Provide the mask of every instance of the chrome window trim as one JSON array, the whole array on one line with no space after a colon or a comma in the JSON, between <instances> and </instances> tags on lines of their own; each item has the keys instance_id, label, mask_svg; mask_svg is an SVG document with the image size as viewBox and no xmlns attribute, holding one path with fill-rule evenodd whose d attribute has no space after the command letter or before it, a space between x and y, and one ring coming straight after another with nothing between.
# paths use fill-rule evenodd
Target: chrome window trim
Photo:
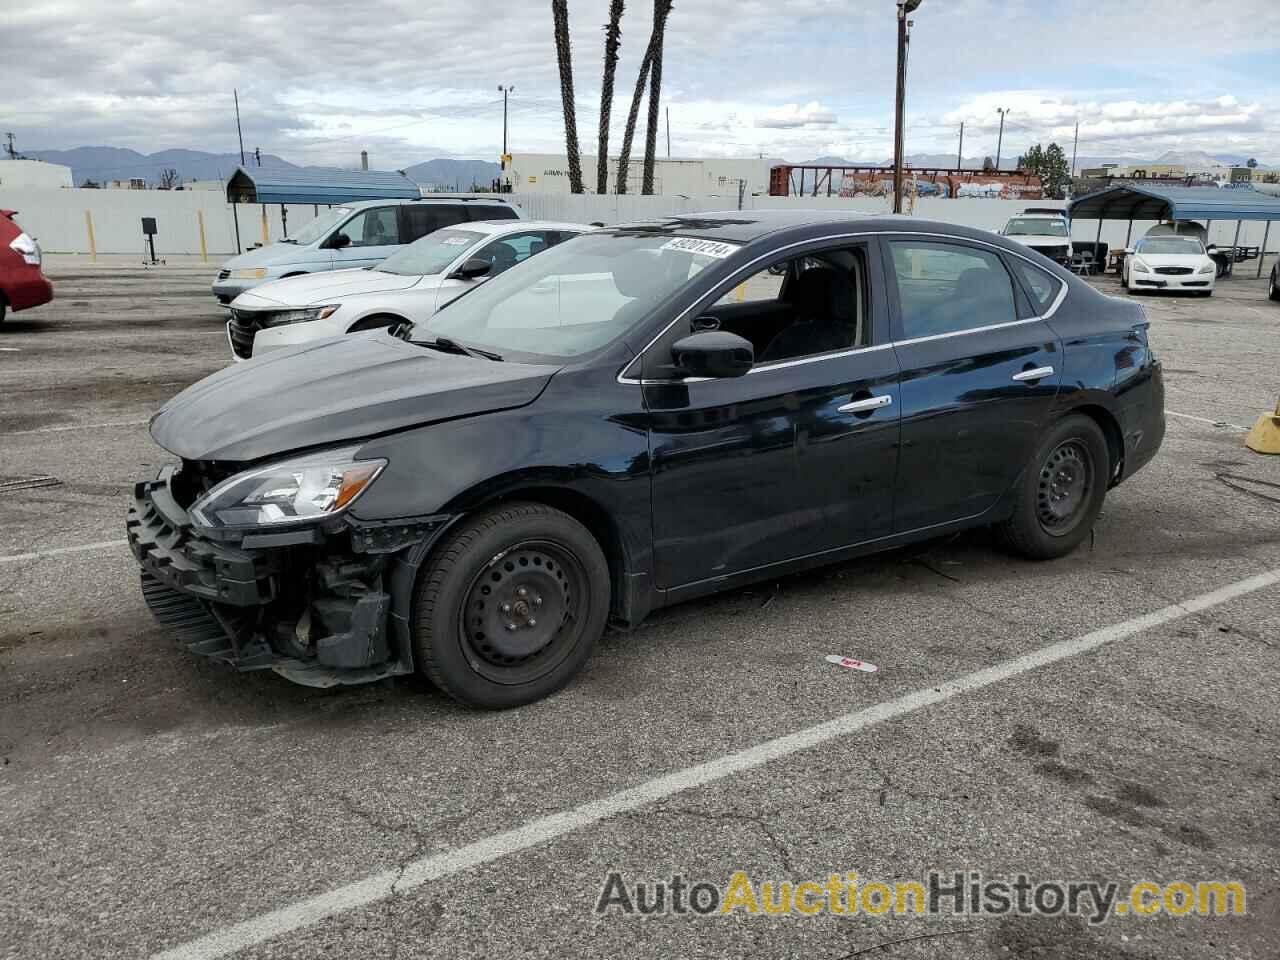
<instances>
[{"instance_id":1,"label":"chrome window trim","mask_svg":"<svg viewBox=\"0 0 1280 960\"><path fill-rule=\"evenodd\" d=\"M867 231L796 241L759 256L735 271L725 283L724 289L731 289L743 274L760 263L793 248L818 243L868 237L917 237L936 238L946 241L980 245L1021 259L1059 283L1059 292L1046 312L1034 317L922 337L899 340L838 352L755 366L747 374L836 359L855 354L932 341L1044 321L1051 318L1065 300L1070 285L1049 273L1025 255L985 240L924 231L895 230L891 231ZM718 378L698 377L667 380L640 379L627 377L625 372L641 361L645 353L677 323L693 311L698 302L684 310L672 320L626 363L615 379L619 384L653 385L696 383Z\"/></svg>"}]
</instances>

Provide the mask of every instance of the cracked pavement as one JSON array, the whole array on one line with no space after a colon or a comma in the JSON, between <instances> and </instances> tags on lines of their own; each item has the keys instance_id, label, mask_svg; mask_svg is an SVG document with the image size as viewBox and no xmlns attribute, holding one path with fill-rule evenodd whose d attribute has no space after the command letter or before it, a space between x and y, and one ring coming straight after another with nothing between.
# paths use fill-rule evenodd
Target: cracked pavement
<instances>
[{"instance_id":1,"label":"cracked pavement","mask_svg":"<svg viewBox=\"0 0 1280 960\"><path fill-rule=\"evenodd\" d=\"M1171 416L1163 452L1146 470L1110 494L1092 543L1060 562L1033 565L1000 554L980 531L672 608L630 634L608 633L582 676L559 696L514 712L464 711L413 677L350 690L310 691L269 675L238 675L181 653L148 618L125 547L0 565L0 958L141 957L347 883L385 875L391 896L242 951L240 958L590 957L1003 958L1270 958L1280 953L1280 608L1274 589L1249 595L1075 657L595 824L443 880L399 886L412 863L663 775L1280 567L1280 504L1229 486L1219 474L1280 483L1280 462L1245 451L1239 431ZM4 476L55 475L62 485L10 492L0 504L0 556L123 538L124 494L166 456L150 443L143 421L172 391L227 363L221 311L204 295L213 266L118 270L49 258L56 303L6 320L0 364ZM609 870L638 882L679 875L723 886L737 869L759 880L808 880L853 870L866 879L917 879L927 868L1098 880L1240 879L1249 889L1249 916L1211 919L901 919L860 915L804 917L597 916L592 910ZM1275 404L1280 346L1260 281L1234 279L1208 301L1144 297L1173 412L1244 425ZM877 663L875 675L838 669L822 659L833 652Z\"/></svg>"}]
</instances>

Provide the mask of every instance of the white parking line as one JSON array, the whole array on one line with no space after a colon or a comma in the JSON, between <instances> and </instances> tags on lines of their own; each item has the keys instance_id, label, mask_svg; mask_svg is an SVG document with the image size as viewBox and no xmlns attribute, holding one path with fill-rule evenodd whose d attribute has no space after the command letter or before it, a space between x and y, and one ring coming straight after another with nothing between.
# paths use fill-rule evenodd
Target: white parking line
<instances>
[{"instance_id":1,"label":"white parking line","mask_svg":"<svg viewBox=\"0 0 1280 960\"><path fill-rule=\"evenodd\" d=\"M1165 413L1167 415L1212 425L1218 427L1227 427L1238 430L1247 432L1249 428L1221 420L1216 420L1177 412L1166 409Z\"/></svg>"},{"instance_id":2,"label":"white parking line","mask_svg":"<svg viewBox=\"0 0 1280 960\"><path fill-rule=\"evenodd\" d=\"M5 433L0 433L0 436L7 437L81 430L90 430L117 427L143 425L149 423L149 418L90 424L68 425L38 428L28 430Z\"/></svg>"},{"instance_id":3,"label":"white parking line","mask_svg":"<svg viewBox=\"0 0 1280 960\"><path fill-rule=\"evenodd\" d=\"M820 745L950 699L1052 664L1280 583L1280 569L1274 569L1180 603L1066 641L1062 641L950 681L946 681L686 769L680 770L576 807L527 822L518 827L445 852L412 861L402 870L390 870L235 924L154 955L153 960L214 960L293 931L316 925L327 918L390 898L422 885L545 843L623 813Z\"/></svg>"},{"instance_id":4,"label":"white parking line","mask_svg":"<svg viewBox=\"0 0 1280 960\"><path fill-rule=\"evenodd\" d=\"M49 557L53 557L118 547L127 546L128 541L123 539L106 541L58 548L16 555L0 556L0 564L31 561Z\"/></svg>"}]
</instances>

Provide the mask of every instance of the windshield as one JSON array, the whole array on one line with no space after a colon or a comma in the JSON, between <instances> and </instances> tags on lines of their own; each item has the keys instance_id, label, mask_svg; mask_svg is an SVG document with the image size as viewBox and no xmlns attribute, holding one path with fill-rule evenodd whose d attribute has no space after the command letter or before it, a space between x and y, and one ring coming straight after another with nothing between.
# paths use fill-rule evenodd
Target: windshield
<instances>
[{"instance_id":1,"label":"windshield","mask_svg":"<svg viewBox=\"0 0 1280 960\"><path fill-rule=\"evenodd\" d=\"M1038 235L1043 236L1068 237L1067 225L1064 221L1055 219L1027 219L1015 218L1010 220L1006 226L1005 235L1012 236Z\"/></svg>"},{"instance_id":2,"label":"windshield","mask_svg":"<svg viewBox=\"0 0 1280 960\"><path fill-rule=\"evenodd\" d=\"M289 241L301 245L308 245L328 235L330 231L352 213L352 208L344 207L337 207L319 215L307 223L292 237L288 238Z\"/></svg>"},{"instance_id":3,"label":"windshield","mask_svg":"<svg viewBox=\"0 0 1280 960\"><path fill-rule=\"evenodd\" d=\"M483 239L485 235L477 232L451 229L439 229L414 242L391 256L374 268L378 271L403 275L431 275L439 273L461 254L478 241Z\"/></svg>"},{"instance_id":4,"label":"windshield","mask_svg":"<svg viewBox=\"0 0 1280 960\"><path fill-rule=\"evenodd\" d=\"M1138 242L1137 251L1141 253L1152 254L1194 255L1204 253L1204 248L1199 238L1191 237L1162 236L1145 238Z\"/></svg>"},{"instance_id":5,"label":"windshield","mask_svg":"<svg viewBox=\"0 0 1280 960\"><path fill-rule=\"evenodd\" d=\"M412 329L411 339L425 341L442 337L503 355L514 353L561 361L599 349L627 331L644 318L652 306L678 289L708 266L733 254L739 245L726 242L648 234L600 232L582 235L557 245L476 288Z\"/></svg>"}]
</instances>

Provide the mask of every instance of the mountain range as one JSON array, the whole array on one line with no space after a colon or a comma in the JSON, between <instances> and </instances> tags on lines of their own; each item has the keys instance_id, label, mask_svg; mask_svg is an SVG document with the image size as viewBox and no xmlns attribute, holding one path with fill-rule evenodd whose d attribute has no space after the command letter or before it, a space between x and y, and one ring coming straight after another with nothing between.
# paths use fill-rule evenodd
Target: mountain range
<instances>
[{"instance_id":1,"label":"mountain range","mask_svg":"<svg viewBox=\"0 0 1280 960\"><path fill-rule=\"evenodd\" d=\"M213 153L175 148L146 155L130 149L93 146L61 150L24 151L26 156L71 167L74 184L141 178L153 186L159 183L163 171L174 168L182 180L227 180L241 162L239 153ZM406 175L426 189L467 190L474 184L487 185L500 175L500 165L490 161L444 157L415 164L403 169ZM1076 159L1077 170L1109 163L1125 165L1147 162L1183 165L1194 170L1243 165L1248 158L1237 155L1212 155L1203 151L1169 151L1153 160L1124 156L1081 156ZM908 155L905 159L907 165L916 169L949 168L955 165L955 154L929 153ZM294 169L306 169L273 154L261 154L261 166ZM809 161L805 165L867 165L866 161L853 161L835 156L825 156ZM982 169L984 156L965 156L961 165L967 169ZM1014 170L1018 159L1016 154L1001 157L1000 169ZM256 158L247 155L247 165L257 164ZM1260 162L1259 169L1268 170L1274 167ZM879 165L892 166L891 158Z\"/></svg>"},{"instance_id":2,"label":"mountain range","mask_svg":"<svg viewBox=\"0 0 1280 960\"><path fill-rule=\"evenodd\" d=\"M80 185L89 180L98 183L139 178L154 186L159 182L163 171L174 168L182 180L227 180L240 164L240 153L212 153L194 150L177 149L145 154L129 149L95 146L60 150L24 150L24 156L71 167L74 184ZM500 164L487 161L452 158L437 158L405 168L404 173L423 187L467 190L474 183L486 185L499 175ZM268 168L305 169L270 153L261 155L261 167ZM258 161L249 154L246 166L257 165Z\"/></svg>"}]
</instances>

